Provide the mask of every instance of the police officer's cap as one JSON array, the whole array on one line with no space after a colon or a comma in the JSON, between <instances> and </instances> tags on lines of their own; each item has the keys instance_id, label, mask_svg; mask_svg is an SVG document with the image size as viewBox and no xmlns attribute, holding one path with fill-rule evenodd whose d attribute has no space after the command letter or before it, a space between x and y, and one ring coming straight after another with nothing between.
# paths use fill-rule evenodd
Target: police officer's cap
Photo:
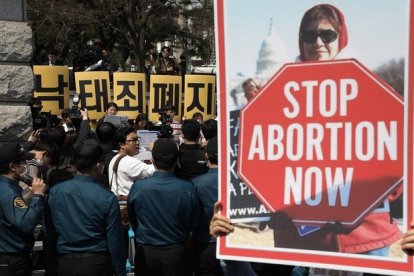
<instances>
[{"instance_id":1,"label":"police officer's cap","mask_svg":"<svg viewBox=\"0 0 414 276\"><path fill-rule=\"evenodd\" d=\"M34 159L35 155L36 154L26 151L19 143L15 142L10 142L12 143L7 143L1 146L0 147L0 164L8 164L14 162L19 163L17 162Z\"/></svg>"}]
</instances>

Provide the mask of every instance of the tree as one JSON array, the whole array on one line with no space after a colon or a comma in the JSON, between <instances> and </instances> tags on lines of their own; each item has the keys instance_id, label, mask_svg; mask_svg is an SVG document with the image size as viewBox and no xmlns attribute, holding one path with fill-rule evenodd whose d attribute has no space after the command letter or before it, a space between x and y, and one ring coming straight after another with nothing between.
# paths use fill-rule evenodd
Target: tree
<instances>
[{"instance_id":1,"label":"tree","mask_svg":"<svg viewBox=\"0 0 414 276\"><path fill-rule=\"evenodd\" d=\"M400 95L404 96L404 59L402 58L398 60L391 60L388 62L382 65L373 71L377 74L385 81L395 89Z\"/></svg>"},{"instance_id":2,"label":"tree","mask_svg":"<svg viewBox=\"0 0 414 276\"><path fill-rule=\"evenodd\" d=\"M144 71L144 57L147 50L154 48L155 42L170 41L183 49L192 55L198 55L208 60L214 48L213 15L212 0L67 0L28 0L28 19L35 33L36 44L59 45L64 41L64 47L59 48L61 58L66 59L70 51L79 52L90 38L99 37L104 45L111 47L117 44L129 51L133 52L138 59L140 70Z\"/></svg>"}]
</instances>

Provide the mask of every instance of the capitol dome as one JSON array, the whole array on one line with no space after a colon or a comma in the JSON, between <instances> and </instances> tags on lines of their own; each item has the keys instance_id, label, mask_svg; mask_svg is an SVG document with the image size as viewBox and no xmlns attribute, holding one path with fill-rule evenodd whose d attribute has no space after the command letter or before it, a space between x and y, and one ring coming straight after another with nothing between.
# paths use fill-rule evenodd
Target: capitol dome
<instances>
[{"instance_id":1,"label":"capitol dome","mask_svg":"<svg viewBox=\"0 0 414 276\"><path fill-rule=\"evenodd\" d=\"M259 52L259 56L257 62L257 66L256 75L258 78L266 80L274 74L283 64L289 60L288 52L287 52L285 44L282 39L278 36L274 30L273 23L271 18L269 30L269 34L263 41Z\"/></svg>"}]
</instances>

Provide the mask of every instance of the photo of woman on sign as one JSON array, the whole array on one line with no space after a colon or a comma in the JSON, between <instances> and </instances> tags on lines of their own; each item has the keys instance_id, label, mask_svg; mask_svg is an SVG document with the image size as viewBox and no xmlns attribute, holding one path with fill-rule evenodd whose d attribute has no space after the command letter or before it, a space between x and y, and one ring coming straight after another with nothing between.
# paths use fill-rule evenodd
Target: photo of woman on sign
<instances>
[{"instance_id":1,"label":"photo of woman on sign","mask_svg":"<svg viewBox=\"0 0 414 276\"><path fill-rule=\"evenodd\" d=\"M274 230L275 247L279 247L309 249L333 251L347 253L361 253L371 255L388 256L389 246L400 239L402 235L396 222L390 218L389 211L389 203L388 200L379 209L367 215L361 223L356 228L346 228L339 223L335 224L329 224L320 228L308 226L296 226L282 213L273 214L270 225ZM299 59L302 61L325 61L339 58L343 53L344 48L347 46L348 38L347 29L344 16L336 7L326 4L322 4L313 7L307 11L304 15L300 25L299 36L299 44L300 54ZM402 185L387 199L391 200L396 199L402 191Z\"/></svg>"},{"instance_id":2,"label":"photo of woman on sign","mask_svg":"<svg viewBox=\"0 0 414 276\"><path fill-rule=\"evenodd\" d=\"M396 222L390 215L390 202L398 198L401 194L403 186L400 186L375 210L366 216L361 223L352 228L343 226L340 222L327 224L321 227L302 225L297 225L282 211L270 214L270 220L268 224L273 231L274 247L327 251L382 256L389 256L389 246L401 239L402 234ZM295 62L331 61L335 59L348 58L347 48L349 39L347 27L344 15L338 8L329 4L319 4L306 11L301 21L298 34L299 54ZM230 240L237 241L236 237Z\"/></svg>"},{"instance_id":3,"label":"photo of woman on sign","mask_svg":"<svg viewBox=\"0 0 414 276\"><path fill-rule=\"evenodd\" d=\"M300 55L298 58L299 61L324 61L339 58L341 53L348 44L348 34L344 16L335 6L325 4L315 6L307 11L304 15L301 22L299 32L299 45Z\"/></svg>"}]
</instances>

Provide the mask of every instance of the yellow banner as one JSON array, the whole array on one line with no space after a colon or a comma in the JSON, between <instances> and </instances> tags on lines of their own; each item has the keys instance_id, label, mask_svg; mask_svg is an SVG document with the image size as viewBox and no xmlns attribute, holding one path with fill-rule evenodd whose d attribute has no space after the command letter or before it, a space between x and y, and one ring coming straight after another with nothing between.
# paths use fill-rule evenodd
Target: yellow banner
<instances>
[{"instance_id":1,"label":"yellow banner","mask_svg":"<svg viewBox=\"0 0 414 276\"><path fill-rule=\"evenodd\" d=\"M181 121L182 111L181 106L182 76L158 75L151 75L150 80L150 101L148 110L149 120L155 122L159 121L159 113L166 104L169 103L173 105L177 111L174 120Z\"/></svg>"},{"instance_id":2,"label":"yellow banner","mask_svg":"<svg viewBox=\"0 0 414 276\"><path fill-rule=\"evenodd\" d=\"M75 72L76 91L79 95L80 99L79 107L87 108L90 119L99 119L103 117L105 113L105 108L110 101L110 83L109 72L105 71L98 72Z\"/></svg>"},{"instance_id":3,"label":"yellow banner","mask_svg":"<svg viewBox=\"0 0 414 276\"><path fill-rule=\"evenodd\" d=\"M192 118L194 113L199 112L203 115L203 119L206 120L214 117L216 104L215 105L216 95L216 88L215 90L216 77L209 75L185 75L184 96L184 115L187 119Z\"/></svg>"},{"instance_id":4,"label":"yellow banner","mask_svg":"<svg viewBox=\"0 0 414 276\"><path fill-rule=\"evenodd\" d=\"M113 74L113 89L114 101L118 106L118 115L128 116L130 120L131 119L135 119L139 113L146 113L146 89L145 74L141 73L132 73L120 72Z\"/></svg>"},{"instance_id":5,"label":"yellow banner","mask_svg":"<svg viewBox=\"0 0 414 276\"><path fill-rule=\"evenodd\" d=\"M33 70L35 78L35 87L34 96L42 101L43 109L42 107L42 112L50 112L55 115L59 115L59 117L64 109L69 107L69 71L67 66L33 66Z\"/></svg>"}]
</instances>

